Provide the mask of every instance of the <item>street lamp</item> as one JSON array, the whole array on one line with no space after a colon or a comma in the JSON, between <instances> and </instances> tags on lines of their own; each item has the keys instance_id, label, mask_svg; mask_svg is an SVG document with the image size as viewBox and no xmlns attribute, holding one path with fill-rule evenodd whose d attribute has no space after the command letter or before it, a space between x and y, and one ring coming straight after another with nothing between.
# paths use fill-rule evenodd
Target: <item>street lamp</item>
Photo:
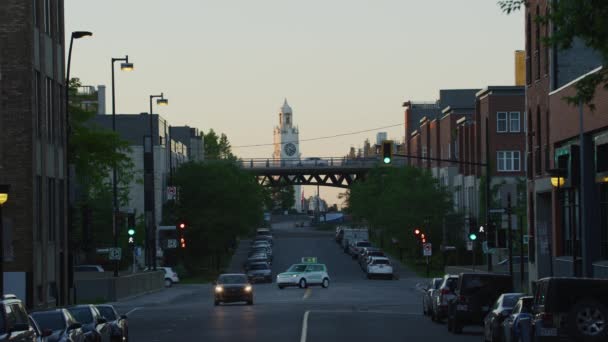
<instances>
[{"instance_id":1,"label":"street lamp","mask_svg":"<svg viewBox=\"0 0 608 342\"><path fill-rule=\"evenodd\" d=\"M86 31L74 31L71 35L67 64L65 84L65 114L66 136L65 155L66 185L68 200L68 210L67 223L68 235L71 236L72 230L72 220L73 200L71 197L71 186L70 182L71 178L70 159L70 143L71 129L69 113L69 99L70 91L69 84L70 80L71 62L73 40L93 36L92 32ZM68 271L70 275L73 271L73 259L68 256ZM69 288L73 288L73 284L71 282L68 284ZM66 301L62 304L68 304L64 297L62 300ZM68 278L72 279L71 274Z\"/></svg>"},{"instance_id":2,"label":"street lamp","mask_svg":"<svg viewBox=\"0 0 608 342\"><path fill-rule=\"evenodd\" d=\"M111 60L112 104L112 129L115 134L116 130L116 121L115 98L115 74L114 67L116 62L121 62L121 70L126 71L132 71L134 68L133 63L129 63L128 55L123 58L112 58ZM117 173L116 163L114 163L113 168L113 214L112 221L114 244L114 248L118 248L118 235L117 218L118 214ZM118 277L119 260L116 259L114 269L114 277Z\"/></svg>"},{"instance_id":3,"label":"street lamp","mask_svg":"<svg viewBox=\"0 0 608 342\"><path fill-rule=\"evenodd\" d=\"M151 218L149 230L153 235L147 237L152 240L151 246L152 250L148 252L152 260L152 268L156 271L156 229L155 214L154 171L154 140L155 142L153 131L153 100L156 98L157 105L164 106L168 105L168 99L165 99L163 92L159 95L149 95L149 100L150 110L149 114L150 142L151 155L150 153L151 164L150 171L151 175L149 183L150 191Z\"/></svg>"},{"instance_id":4,"label":"street lamp","mask_svg":"<svg viewBox=\"0 0 608 342\"><path fill-rule=\"evenodd\" d=\"M567 170L560 168L546 170L551 178L551 182L552 186L556 188L557 207L559 208L561 214L561 197L560 188L565 185L565 178L567 175ZM553 276L554 273L553 262L552 238L553 234L551 234L551 238L548 240L549 250L550 272L550 276ZM573 249L573 270L575 270L576 264L576 257ZM574 240L573 243L574 246Z\"/></svg>"},{"instance_id":5,"label":"street lamp","mask_svg":"<svg viewBox=\"0 0 608 342\"><path fill-rule=\"evenodd\" d=\"M4 262L4 244L3 240L4 230L3 223L2 208L4 204L8 201L8 197L10 189L10 185L0 185L0 295L4 294L4 283L3 278L4 270L3 266Z\"/></svg>"}]
</instances>

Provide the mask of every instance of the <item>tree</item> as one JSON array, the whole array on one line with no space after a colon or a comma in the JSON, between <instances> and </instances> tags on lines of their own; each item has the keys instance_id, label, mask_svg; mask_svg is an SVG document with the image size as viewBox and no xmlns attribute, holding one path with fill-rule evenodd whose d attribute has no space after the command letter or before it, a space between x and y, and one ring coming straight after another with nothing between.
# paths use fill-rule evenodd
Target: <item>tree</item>
<instances>
[{"instance_id":1,"label":"tree","mask_svg":"<svg viewBox=\"0 0 608 342\"><path fill-rule=\"evenodd\" d=\"M209 129L211 130L204 136L204 142L205 152L206 158L212 160L225 159L236 160L236 157L232 153L231 149L231 145L226 135L227 134L222 133L219 137L213 129Z\"/></svg>"},{"instance_id":2,"label":"tree","mask_svg":"<svg viewBox=\"0 0 608 342\"><path fill-rule=\"evenodd\" d=\"M537 15L536 20L537 22L546 24L550 22L554 28L551 36L544 40L544 43L563 50L570 49L576 40L582 41L585 45L599 53L602 59L602 65L608 65L608 1L602 0L560 0L551 2L551 10L545 15ZM577 95L566 99L572 104L585 103L593 110L595 108L593 101L596 91L601 86L608 90L608 69L604 68L599 71L584 78L576 84ZM508 14L530 4L528 0L502 0L498 2L503 11Z\"/></svg>"},{"instance_id":3,"label":"tree","mask_svg":"<svg viewBox=\"0 0 608 342\"><path fill-rule=\"evenodd\" d=\"M263 209L265 197L265 191L252 175L244 171L231 161L218 161L211 163L189 162L181 166L177 171L175 177L175 183L179 190L180 199L176 208L176 215L189 224L186 231L187 247L183 252L182 261L190 272L199 273L206 265L205 263L211 256L214 260L214 266L217 271L228 249L239 235L246 234L263 222Z\"/></svg>"},{"instance_id":4,"label":"tree","mask_svg":"<svg viewBox=\"0 0 608 342\"><path fill-rule=\"evenodd\" d=\"M424 229L430 241L441 241L441 231L442 219L452 208L449 193L440 187L436 179L427 171L412 167L400 168L383 168L379 167L370 171L365 180L354 184L346 194L347 211L351 213L354 219L367 222L373 230L381 229L384 238L395 238L401 241L402 246L413 253L418 253L417 243L412 233L414 228L420 227Z\"/></svg>"},{"instance_id":5,"label":"tree","mask_svg":"<svg viewBox=\"0 0 608 342\"><path fill-rule=\"evenodd\" d=\"M69 163L74 166L77 192L79 197L75 199L74 218L74 226L82 228L76 230L70 235L72 247L78 246L84 250L91 252L94 247L112 243L112 235L111 228L112 222L112 182L110 177L112 169L116 165L118 177L118 199L120 207L126 205L129 201L129 185L135 179L134 165L129 157L130 149L128 142L121 139L119 135L110 130L93 125L91 121L97 113L85 110L77 105L80 99L77 90L81 85L79 79L74 78L69 81L69 90L72 101L69 106L70 122Z\"/></svg>"},{"instance_id":6,"label":"tree","mask_svg":"<svg viewBox=\"0 0 608 342\"><path fill-rule=\"evenodd\" d=\"M273 204L272 208L276 208L282 211L288 210L295 206L295 191L294 187L288 185L282 184L275 187L272 187L270 191Z\"/></svg>"}]
</instances>

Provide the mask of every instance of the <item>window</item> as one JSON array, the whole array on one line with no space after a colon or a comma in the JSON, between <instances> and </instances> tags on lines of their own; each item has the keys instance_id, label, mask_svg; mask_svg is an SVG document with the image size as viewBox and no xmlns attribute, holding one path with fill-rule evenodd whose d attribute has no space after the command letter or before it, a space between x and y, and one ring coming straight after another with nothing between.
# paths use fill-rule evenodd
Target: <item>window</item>
<instances>
[{"instance_id":1,"label":"window","mask_svg":"<svg viewBox=\"0 0 608 342\"><path fill-rule=\"evenodd\" d=\"M50 78L46 78L45 108L46 118L47 138L47 142L52 143L53 141L53 134L54 130L53 119L53 109L52 102L53 98L52 94L53 82Z\"/></svg>"},{"instance_id":2,"label":"window","mask_svg":"<svg viewBox=\"0 0 608 342\"><path fill-rule=\"evenodd\" d=\"M509 131L513 133L518 132L520 132L520 113L518 112L511 112L509 115Z\"/></svg>"},{"instance_id":3,"label":"window","mask_svg":"<svg viewBox=\"0 0 608 342\"><path fill-rule=\"evenodd\" d=\"M497 151L498 167L498 172L509 172L520 171L520 151Z\"/></svg>"},{"instance_id":4,"label":"window","mask_svg":"<svg viewBox=\"0 0 608 342\"><path fill-rule=\"evenodd\" d=\"M422 148L422 157L425 158L427 157L427 148L428 147L424 146Z\"/></svg>"},{"instance_id":5,"label":"window","mask_svg":"<svg viewBox=\"0 0 608 342\"><path fill-rule=\"evenodd\" d=\"M497 132L501 133L508 132L507 119L507 113L505 112L498 112L497 115Z\"/></svg>"},{"instance_id":6,"label":"window","mask_svg":"<svg viewBox=\"0 0 608 342\"><path fill-rule=\"evenodd\" d=\"M43 121L42 109L43 110L41 99L42 90L41 75L39 71L35 71L34 83L35 81L34 97L36 117L36 133L38 137L42 137Z\"/></svg>"},{"instance_id":7,"label":"window","mask_svg":"<svg viewBox=\"0 0 608 342\"><path fill-rule=\"evenodd\" d=\"M44 27L45 31L48 35L52 35L52 13L51 15L52 9L51 4L51 0L43 0L44 2Z\"/></svg>"}]
</instances>

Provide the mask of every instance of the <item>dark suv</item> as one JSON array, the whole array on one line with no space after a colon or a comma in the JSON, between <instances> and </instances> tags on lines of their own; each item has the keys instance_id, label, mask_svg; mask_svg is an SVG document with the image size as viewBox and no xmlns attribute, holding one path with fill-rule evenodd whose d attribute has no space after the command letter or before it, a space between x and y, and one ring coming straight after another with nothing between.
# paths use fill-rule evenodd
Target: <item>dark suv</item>
<instances>
[{"instance_id":1,"label":"dark suv","mask_svg":"<svg viewBox=\"0 0 608 342\"><path fill-rule=\"evenodd\" d=\"M28 314L24 308L22 302L14 295L7 294L2 296L0 300L0 341L31 342L35 342L37 337L35 331L30 323Z\"/></svg>"},{"instance_id":2,"label":"dark suv","mask_svg":"<svg viewBox=\"0 0 608 342\"><path fill-rule=\"evenodd\" d=\"M536 340L540 342L549 341L570 341L593 342L608 341L608 283L608 279L572 278L544 278L537 281L534 297L533 311L534 315L533 321Z\"/></svg>"},{"instance_id":3,"label":"dark suv","mask_svg":"<svg viewBox=\"0 0 608 342\"><path fill-rule=\"evenodd\" d=\"M482 325L484 318L488 313L493 305L501 294L512 292L512 277L508 275L485 273L460 273L459 282L455 294L455 298L451 300L448 306L448 331L460 334L464 325Z\"/></svg>"}]
</instances>

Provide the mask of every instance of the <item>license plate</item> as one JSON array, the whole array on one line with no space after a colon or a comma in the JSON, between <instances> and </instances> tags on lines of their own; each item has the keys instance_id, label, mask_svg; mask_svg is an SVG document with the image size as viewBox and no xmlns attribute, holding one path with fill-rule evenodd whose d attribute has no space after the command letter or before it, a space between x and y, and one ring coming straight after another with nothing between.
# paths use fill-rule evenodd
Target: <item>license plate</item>
<instances>
[{"instance_id":1,"label":"license plate","mask_svg":"<svg viewBox=\"0 0 608 342\"><path fill-rule=\"evenodd\" d=\"M557 328L540 328L539 331L539 336L557 336Z\"/></svg>"},{"instance_id":2,"label":"license plate","mask_svg":"<svg viewBox=\"0 0 608 342\"><path fill-rule=\"evenodd\" d=\"M466 311L468 309L467 305L457 305L457 310L460 311Z\"/></svg>"}]
</instances>

